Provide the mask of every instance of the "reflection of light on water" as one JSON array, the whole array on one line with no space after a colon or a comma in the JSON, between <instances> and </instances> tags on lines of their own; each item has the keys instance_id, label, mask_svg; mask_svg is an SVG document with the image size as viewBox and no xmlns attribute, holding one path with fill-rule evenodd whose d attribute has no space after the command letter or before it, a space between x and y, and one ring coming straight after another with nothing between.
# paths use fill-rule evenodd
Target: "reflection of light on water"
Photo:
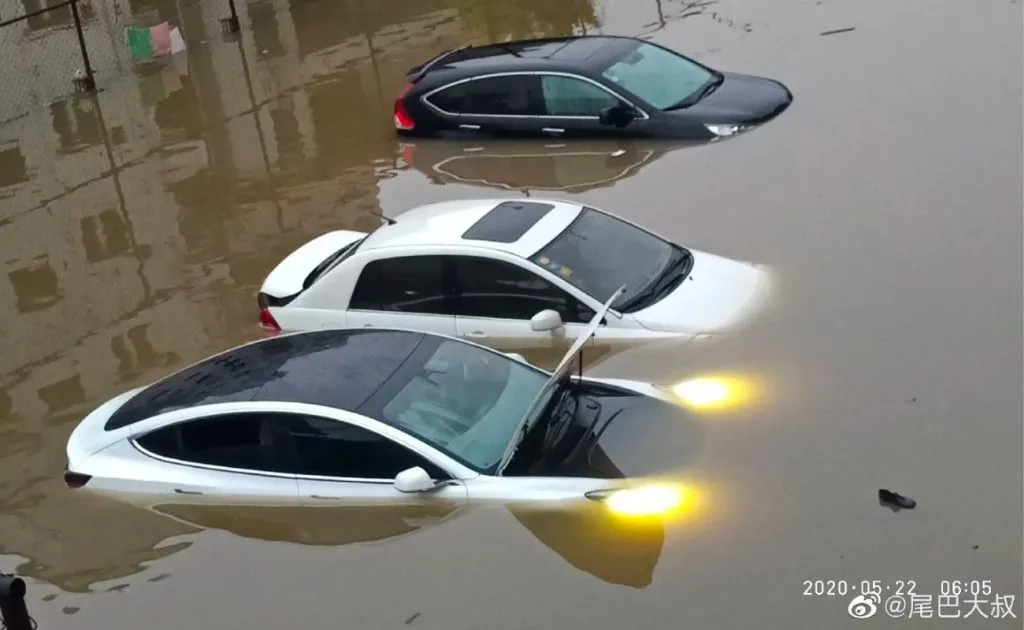
<instances>
[{"instance_id":1,"label":"reflection of light on water","mask_svg":"<svg viewBox=\"0 0 1024 630\"><path fill-rule=\"evenodd\" d=\"M726 403L730 397L729 387L725 382L715 379L700 378L682 382L672 387L673 392L685 402L692 405L701 407Z\"/></svg>"},{"instance_id":2,"label":"reflection of light on water","mask_svg":"<svg viewBox=\"0 0 1024 630\"><path fill-rule=\"evenodd\" d=\"M669 486L661 485L657 486L644 486L621 490L610 495L604 502L613 513L626 516L640 516L665 515L680 507L683 502L684 494L684 489Z\"/></svg>"},{"instance_id":3,"label":"reflection of light on water","mask_svg":"<svg viewBox=\"0 0 1024 630\"><path fill-rule=\"evenodd\" d=\"M695 487L681 484L675 481L652 481L646 483L605 493L600 503L613 515L635 521L639 524L653 519L664 524L669 522L685 520L696 515L700 510L700 496Z\"/></svg>"},{"instance_id":4,"label":"reflection of light on water","mask_svg":"<svg viewBox=\"0 0 1024 630\"><path fill-rule=\"evenodd\" d=\"M752 402L755 397L756 391L753 382L749 379L732 376L705 376L685 380L673 385L669 389L679 400L683 405L700 410L722 410L731 409Z\"/></svg>"}]
</instances>

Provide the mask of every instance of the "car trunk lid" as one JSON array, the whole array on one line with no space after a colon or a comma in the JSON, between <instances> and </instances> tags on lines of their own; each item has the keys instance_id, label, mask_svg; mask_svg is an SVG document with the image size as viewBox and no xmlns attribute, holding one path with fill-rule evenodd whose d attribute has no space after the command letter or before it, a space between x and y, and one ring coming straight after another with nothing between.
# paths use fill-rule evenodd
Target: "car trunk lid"
<instances>
[{"instance_id":1,"label":"car trunk lid","mask_svg":"<svg viewBox=\"0 0 1024 630\"><path fill-rule=\"evenodd\" d=\"M365 232L345 230L337 230L322 235L297 248L287 256L269 273L259 291L269 306L281 306L292 300L312 285L334 263L353 250L352 246L367 236Z\"/></svg>"},{"instance_id":2,"label":"car trunk lid","mask_svg":"<svg viewBox=\"0 0 1024 630\"><path fill-rule=\"evenodd\" d=\"M90 412L73 430L68 440L66 448L67 465L66 471L78 474L77 468L81 466L87 459L118 441L131 433L131 427L127 426L109 431L105 430L104 426L109 418L130 399L145 388L139 387L120 394ZM72 482L66 473L65 478L71 486Z\"/></svg>"}]
</instances>

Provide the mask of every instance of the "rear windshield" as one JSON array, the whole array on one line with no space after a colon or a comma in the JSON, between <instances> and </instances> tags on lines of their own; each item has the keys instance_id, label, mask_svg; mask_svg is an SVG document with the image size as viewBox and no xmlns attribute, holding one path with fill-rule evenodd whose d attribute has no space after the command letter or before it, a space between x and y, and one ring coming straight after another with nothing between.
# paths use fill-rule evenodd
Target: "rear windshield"
<instances>
[{"instance_id":1,"label":"rear windshield","mask_svg":"<svg viewBox=\"0 0 1024 630\"><path fill-rule=\"evenodd\" d=\"M304 281L303 286L303 290L307 289L319 278L325 275L343 261L355 253L361 244L365 241L366 237L364 237L342 248L327 258L311 271Z\"/></svg>"}]
</instances>

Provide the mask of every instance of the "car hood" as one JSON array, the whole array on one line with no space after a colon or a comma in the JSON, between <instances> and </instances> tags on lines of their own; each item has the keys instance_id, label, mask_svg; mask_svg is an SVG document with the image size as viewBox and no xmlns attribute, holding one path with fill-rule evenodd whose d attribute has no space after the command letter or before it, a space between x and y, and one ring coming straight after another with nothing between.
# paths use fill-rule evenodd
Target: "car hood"
<instances>
[{"instance_id":1,"label":"car hood","mask_svg":"<svg viewBox=\"0 0 1024 630\"><path fill-rule=\"evenodd\" d=\"M595 422L577 427L569 441L577 443L572 452L558 467L538 473L609 479L643 478L667 476L682 469L696 456L703 444L703 429L684 408L672 402L671 396L662 393L651 385L608 379L587 379L585 396L600 404L600 412Z\"/></svg>"},{"instance_id":2,"label":"car hood","mask_svg":"<svg viewBox=\"0 0 1024 630\"><path fill-rule=\"evenodd\" d=\"M691 251L694 259L690 274L673 292L655 304L632 314L642 326L649 329L696 333L716 332L739 324L749 318L768 296L770 289L770 277L767 268L697 251Z\"/></svg>"},{"instance_id":3,"label":"car hood","mask_svg":"<svg viewBox=\"0 0 1024 630\"><path fill-rule=\"evenodd\" d=\"M763 123L780 114L791 104L793 97L789 90L782 84L774 80L761 77L732 73L723 73L724 81L716 90L697 103L683 110L707 123L734 124L744 124L751 125Z\"/></svg>"},{"instance_id":4,"label":"car hood","mask_svg":"<svg viewBox=\"0 0 1024 630\"><path fill-rule=\"evenodd\" d=\"M645 396L637 396L618 400L620 408L612 412L597 431L594 440L587 453L587 462L595 474L607 478L631 478L664 476L678 471L694 458L702 445L700 426L679 406ZM601 401L606 409L610 401Z\"/></svg>"}]
</instances>

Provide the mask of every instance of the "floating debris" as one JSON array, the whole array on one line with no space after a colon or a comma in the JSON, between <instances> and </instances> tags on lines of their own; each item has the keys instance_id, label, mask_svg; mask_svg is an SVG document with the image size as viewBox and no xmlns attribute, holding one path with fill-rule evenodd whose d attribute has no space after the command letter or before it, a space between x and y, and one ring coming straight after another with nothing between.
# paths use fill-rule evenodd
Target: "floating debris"
<instances>
[{"instance_id":1,"label":"floating debris","mask_svg":"<svg viewBox=\"0 0 1024 630\"><path fill-rule=\"evenodd\" d=\"M916 501L909 497L904 496L886 489L879 489L878 492L879 501L882 506L887 507L895 512L905 509L914 509L916 506Z\"/></svg>"},{"instance_id":2,"label":"floating debris","mask_svg":"<svg viewBox=\"0 0 1024 630\"><path fill-rule=\"evenodd\" d=\"M854 31L856 27L849 27L845 28L827 31L819 33L820 36L825 36L844 33Z\"/></svg>"}]
</instances>

